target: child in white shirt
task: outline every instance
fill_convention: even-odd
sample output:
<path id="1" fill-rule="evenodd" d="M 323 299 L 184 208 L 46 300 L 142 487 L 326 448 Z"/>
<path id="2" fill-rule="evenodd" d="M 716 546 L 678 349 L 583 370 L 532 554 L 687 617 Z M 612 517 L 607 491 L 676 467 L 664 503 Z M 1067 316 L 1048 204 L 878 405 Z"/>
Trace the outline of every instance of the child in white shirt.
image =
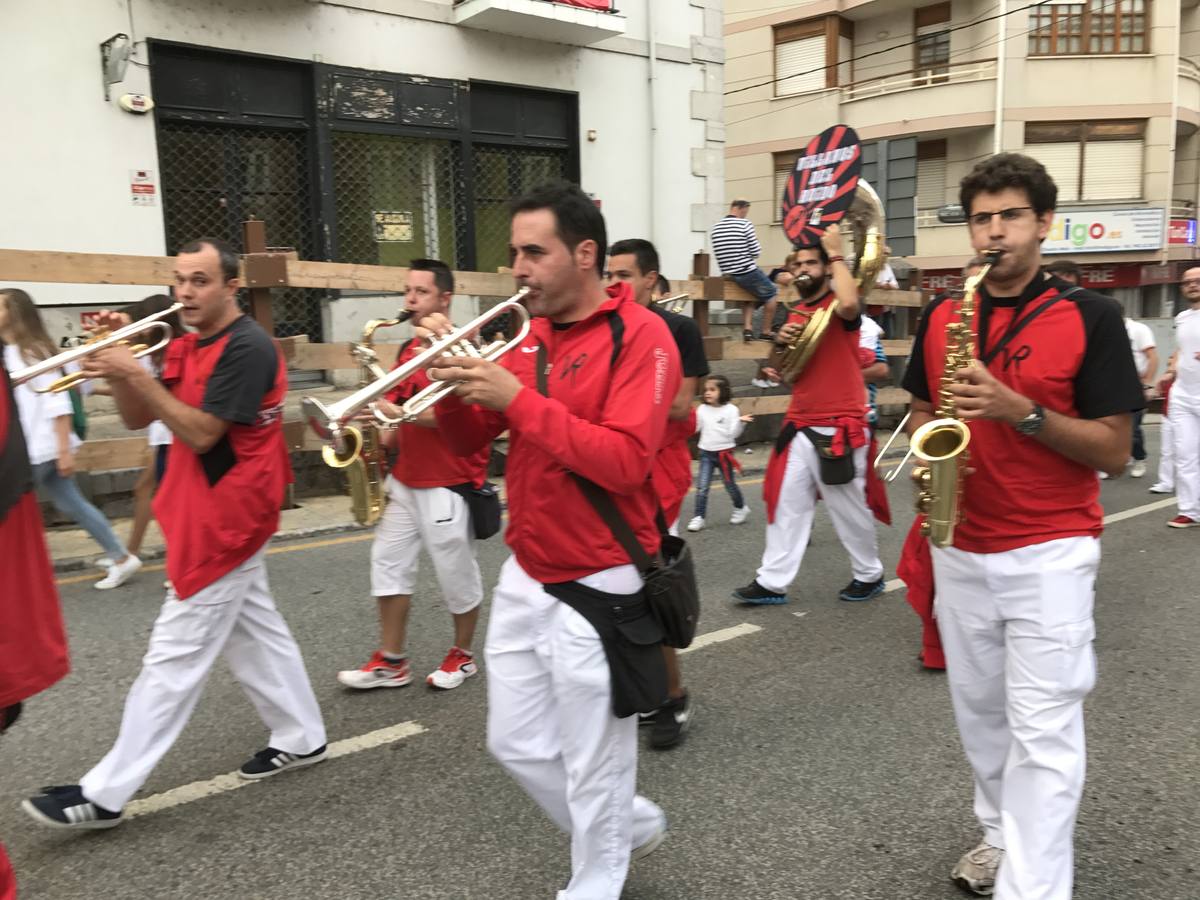
<path id="1" fill-rule="evenodd" d="M 741 416 L 738 407 L 730 402 L 732 393 L 729 381 L 724 376 L 712 376 L 706 380 L 703 395 L 704 402 L 696 411 L 697 430 L 699 434 L 700 462 L 694 516 L 688 524 L 688 531 L 695 532 L 704 528 L 708 497 L 714 470 L 718 469 L 734 507 L 730 520 L 732 524 L 740 524 L 746 521 L 749 511 L 736 481 L 735 471 L 742 468 L 732 450 L 746 423 L 753 421 L 753 416 Z"/>

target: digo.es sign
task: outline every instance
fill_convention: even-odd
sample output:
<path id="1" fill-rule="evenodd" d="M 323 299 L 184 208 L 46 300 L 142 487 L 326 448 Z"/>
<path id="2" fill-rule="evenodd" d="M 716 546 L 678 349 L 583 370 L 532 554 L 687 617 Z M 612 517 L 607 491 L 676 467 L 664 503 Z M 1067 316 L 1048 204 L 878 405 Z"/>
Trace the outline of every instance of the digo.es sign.
<path id="1" fill-rule="evenodd" d="M 1134 208 L 1130 209 L 1086 209 L 1057 211 L 1042 247 L 1043 254 L 1159 250 L 1164 244 L 1164 210 L 1160 208 Z"/>

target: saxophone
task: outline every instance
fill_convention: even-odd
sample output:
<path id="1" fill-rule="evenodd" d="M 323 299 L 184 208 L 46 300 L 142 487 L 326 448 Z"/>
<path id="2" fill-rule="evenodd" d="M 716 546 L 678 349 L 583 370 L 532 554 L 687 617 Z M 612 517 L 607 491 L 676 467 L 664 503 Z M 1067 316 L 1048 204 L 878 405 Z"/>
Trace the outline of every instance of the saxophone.
<path id="1" fill-rule="evenodd" d="M 912 475 L 918 491 L 916 509 L 927 516 L 921 531 L 935 547 L 947 547 L 953 543 L 954 530 L 961 518 L 961 501 L 965 468 L 968 460 L 969 428 L 958 416 L 950 388 L 955 382 L 955 371 L 975 364 L 975 340 L 973 326 L 976 313 L 977 290 L 1000 253 L 993 251 L 985 254 L 987 260 L 978 273 L 966 280 L 957 320 L 947 326 L 945 359 L 940 379 L 936 418 L 915 429 L 910 442 L 910 452 L 924 464 L 913 468 Z"/>
<path id="2" fill-rule="evenodd" d="M 350 458 L 341 457 L 330 446 L 324 447 L 323 458 L 328 466 L 345 469 L 352 503 L 352 514 L 357 523 L 367 526 L 374 525 L 381 516 L 385 499 L 384 489 L 386 458 L 379 435 L 379 428 L 373 416 L 359 423 L 362 439 L 361 451 Z M 360 341 L 350 344 L 351 353 L 360 366 L 359 388 L 387 375 L 380 363 L 374 346 L 374 334 L 378 329 L 397 326 L 408 320 L 413 314 L 411 310 L 403 310 L 394 318 L 369 320 L 364 326 Z"/>

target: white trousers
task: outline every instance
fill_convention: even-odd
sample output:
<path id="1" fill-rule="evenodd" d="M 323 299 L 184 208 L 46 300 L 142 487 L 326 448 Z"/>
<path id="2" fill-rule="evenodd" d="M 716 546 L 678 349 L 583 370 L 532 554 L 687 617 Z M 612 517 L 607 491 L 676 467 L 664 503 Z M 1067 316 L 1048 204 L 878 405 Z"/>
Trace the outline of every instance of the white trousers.
<path id="1" fill-rule="evenodd" d="M 618 719 L 612 713 L 610 674 L 602 644 L 593 627 L 571 607 L 551 596 L 510 557 L 502 566 L 494 595 L 485 649 L 488 689 L 488 746 L 491 753 L 561 829 L 571 836 L 571 880 L 557 900 L 618 900 L 626 878 L 631 850 L 649 840 L 665 818 L 655 803 L 635 794 L 637 762 L 637 716 Z M 613 593 L 634 593 L 642 582 L 633 566 L 623 566 L 580 580 L 588 586 Z"/>
<path id="2" fill-rule="evenodd" d="M 960 737 L 975 777 L 975 811 L 988 843 L 1007 851 L 996 882 L 996 900 L 1069 900 L 1073 883 L 1073 832 L 1084 783 L 1085 761 L 1083 702 L 1095 682 L 1093 598 L 1100 553 L 1098 538 L 1072 537 L 1003 552 L 979 555 L 952 548 L 933 549 L 937 619 L 946 657 L 949 686 Z"/>
<path id="3" fill-rule="evenodd" d="M 844 485 L 824 485 L 820 480 L 818 455 L 811 441 L 798 432 L 789 445 L 787 462 L 773 521 L 767 525 L 765 550 L 756 577 L 759 584 L 769 589 L 785 592 L 797 576 L 807 548 L 818 496 L 826 503 L 837 535 L 851 558 L 853 578 L 872 583 L 883 577 L 884 568 L 879 557 L 873 518 L 865 498 L 865 481 L 868 446 L 854 449 L 855 478 Z M 833 433 L 831 428 L 818 428 L 821 433 Z"/>
<path id="4" fill-rule="evenodd" d="M 1178 513 L 1200 521 L 1200 403 L 1193 405 L 1171 396 L 1168 413 L 1173 437 L 1175 472 L 1175 489 L 1178 506 Z"/>
<path id="5" fill-rule="evenodd" d="M 455 615 L 467 613 L 479 605 L 483 595 L 482 580 L 475 554 L 469 509 L 464 498 L 447 487 L 411 488 L 388 476 L 385 482 L 387 502 L 376 528 L 371 550 L 371 583 L 373 596 L 412 595 L 416 586 L 420 551 L 423 545 L 431 559 L 444 600 L 450 612 Z"/>
<path id="6" fill-rule="evenodd" d="M 110 752 L 80 781 L 84 796 L 104 809 L 118 811 L 130 800 L 180 734 L 199 700 L 212 665 L 222 650 L 230 668 L 270 731 L 269 746 L 295 754 L 308 754 L 326 743 L 325 727 L 299 649 L 270 594 L 263 549 L 245 563 L 186 600 L 180 600 L 170 590 L 153 628 L 142 669 L 127 697 L 119 734 Z"/>
<path id="7" fill-rule="evenodd" d="M 1175 483 L 1175 468 L 1174 433 L 1169 415 L 1162 417 L 1160 435 L 1160 457 L 1156 477 L 1156 483 L 1163 486 L 1169 490 L 1173 490 Z"/>

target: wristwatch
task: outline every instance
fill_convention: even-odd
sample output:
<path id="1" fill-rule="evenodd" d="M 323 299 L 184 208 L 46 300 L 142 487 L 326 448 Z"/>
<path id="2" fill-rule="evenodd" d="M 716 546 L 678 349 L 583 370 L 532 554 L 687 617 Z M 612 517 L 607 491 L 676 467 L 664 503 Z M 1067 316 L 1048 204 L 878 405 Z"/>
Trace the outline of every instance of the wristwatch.
<path id="1" fill-rule="evenodd" d="M 1031 412 L 1012 426 L 1020 433 L 1027 436 L 1033 436 L 1041 429 L 1045 421 L 1045 413 L 1042 406 L 1035 403 Z"/>

